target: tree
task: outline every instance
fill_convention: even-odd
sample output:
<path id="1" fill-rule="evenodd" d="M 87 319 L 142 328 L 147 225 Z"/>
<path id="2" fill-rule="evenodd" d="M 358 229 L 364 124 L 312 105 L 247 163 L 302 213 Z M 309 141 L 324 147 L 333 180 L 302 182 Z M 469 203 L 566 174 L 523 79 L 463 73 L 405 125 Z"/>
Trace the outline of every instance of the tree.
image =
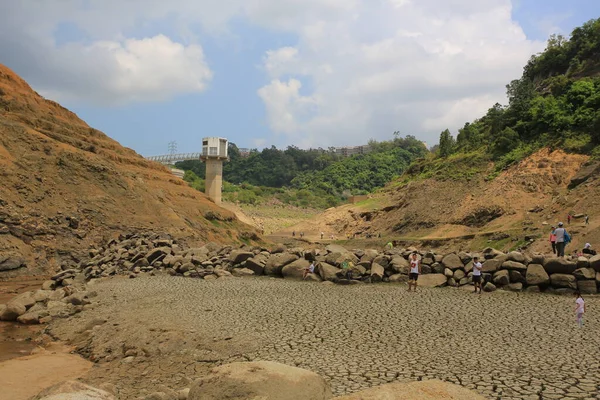
<path id="1" fill-rule="evenodd" d="M 448 157 L 449 155 L 453 153 L 455 146 L 455 140 L 448 129 L 447 129 L 440 133 L 439 148 L 439 155 L 444 158 Z"/>

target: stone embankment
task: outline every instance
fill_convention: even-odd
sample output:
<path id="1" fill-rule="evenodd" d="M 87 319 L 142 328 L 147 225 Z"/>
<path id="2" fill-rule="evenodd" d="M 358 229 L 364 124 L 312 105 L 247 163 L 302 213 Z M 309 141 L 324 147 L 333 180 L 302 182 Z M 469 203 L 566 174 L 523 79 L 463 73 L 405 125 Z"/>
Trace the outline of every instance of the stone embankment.
<path id="1" fill-rule="evenodd" d="M 80 262 L 77 268 L 66 266 L 43 285 L 41 290 L 21 294 L 6 305 L 0 305 L 0 319 L 31 323 L 46 323 L 53 317 L 71 315 L 80 311 L 89 303 L 88 297 L 94 295 L 84 291 L 85 281 L 116 275 L 126 275 L 133 279 L 141 274 L 164 274 L 209 280 L 234 276 L 241 277 L 266 275 L 288 279 L 302 279 L 305 271 L 313 261 L 316 266 L 315 273 L 307 275 L 306 280 L 331 282 L 341 284 L 381 283 L 407 283 L 409 268 L 408 257 L 414 252 L 418 253 L 422 267 L 421 285 L 431 287 L 468 285 L 472 283 L 473 257 L 479 256 L 483 264 L 484 291 L 490 292 L 500 288 L 513 291 L 541 292 L 561 294 L 570 294 L 577 290 L 585 294 L 596 294 L 600 285 L 600 256 L 571 258 L 560 258 L 516 252 L 504 253 L 488 247 L 480 253 L 458 252 L 443 255 L 411 248 L 380 251 L 373 249 L 347 249 L 338 245 L 310 249 L 277 247 L 271 250 L 265 248 L 245 246 L 238 248 L 211 243 L 195 248 L 184 248 L 167 234 L 126 234 L 107 243 L 104 247 L 90 249 L 88 257 Z"/>

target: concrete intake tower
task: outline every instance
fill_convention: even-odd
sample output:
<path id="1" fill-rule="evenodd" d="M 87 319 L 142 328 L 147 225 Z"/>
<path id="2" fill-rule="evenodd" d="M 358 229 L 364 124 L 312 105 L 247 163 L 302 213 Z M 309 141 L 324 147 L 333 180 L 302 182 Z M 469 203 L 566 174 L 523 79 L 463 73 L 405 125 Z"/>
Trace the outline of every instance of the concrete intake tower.
<path id="1" fill-rule="evenodd" d="M 228 161 L 228 139 L 217 137 L 205 137 L 202 141 L 202 152 L 200 158 L 206 165 L 205 192 L 210 199 L 217 204 L 221 204 L 222 186 L 223 179 L 222 181 L 223 161 Z"/>

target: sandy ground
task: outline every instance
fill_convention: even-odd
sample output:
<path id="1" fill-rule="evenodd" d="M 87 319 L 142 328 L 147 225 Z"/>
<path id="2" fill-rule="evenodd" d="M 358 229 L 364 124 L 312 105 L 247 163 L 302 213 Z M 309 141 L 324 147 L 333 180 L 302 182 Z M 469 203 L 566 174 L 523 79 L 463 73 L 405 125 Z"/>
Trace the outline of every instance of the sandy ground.
<path id="1" fill-rule="evenodd" d="M 271 360 L 313 370 L 329 380 L 336 395 L 349 393 L 388 382 L 437 378 L 473 389 L 490 399 L 599 399 L 600 388 L 600 297 L 587 297 L 586 325 L 581 329 L 574 324 L 574 298 L 550 295 L 502 292 L 479 295 L 455 288 L 423 289 L 416 293 L 406 293 L 406 286 L 389 284 L 346 286 L 335 286 L 270 278 L 233 278 L 210 281 L 161 276 L 133 279 L 110 279 L 89 287 L 97 293 L 93 307 L 67 320 L 59 320 L 50 327 L 52 334 L 69 341 L 96 363 L 84 380 L 94 385 L 110 382 L 116 385 L 122 399 L 131 399 L 160 390 L 161 385 L 177 390 L 189 386 L 191 381 L 216 365 L 243 360 Z"/>
<path id="2" fill-rule="evenodd" d="M 60 345 L 53 345 L 45 349 L 40 349 L 31 355 L 0 362 L 0 386 L 1 390 L 0 399 L 21 400 L 26 400 L 37 394 L 44 389 L 62 381 L 80 378 L 86 374 L 93 364 L 74 354 L 68 354 L 69 349 Z"/>

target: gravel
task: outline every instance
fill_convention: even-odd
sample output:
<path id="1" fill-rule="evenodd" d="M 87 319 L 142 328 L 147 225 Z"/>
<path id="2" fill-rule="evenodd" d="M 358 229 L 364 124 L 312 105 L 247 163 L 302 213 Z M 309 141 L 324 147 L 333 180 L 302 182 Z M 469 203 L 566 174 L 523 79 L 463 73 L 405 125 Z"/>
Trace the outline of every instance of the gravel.
<path id="1" fill-rule="evenodd" d="M 81 342 L 80 351 L 92 356 L 99 363 L 90 377 L 91 383 L 111 381 L 121 387 L 121 398 L 135 398 L 161 383 L 177 390 L 213 366 L 235 361 L 264 360 L 280 362 L 315 371 L 330 381 L 334 394 L 339 395 L 390 382 L 437 378 L 470 388 L 491 399 L 600 399 L 600 340 L 599 297 L 586 296 L 585 326 L 579 329 L 575 321 L 573 297 L 500 291 L 480 295 L 464 289 L 447 288 L 433 289 L 419 288 L 418 293 L 407 293 L 406 286 L 392 284 L 341 286 L 267 278 L 224 278 L 213 281 L 158 276 L 133 279 L 111 279 L 89 287 L 98 293 L 94 308 L 68 320 L 58 321 L 51 327 L 56 336 Z M 80 338 L 81 326 L 99 318 L 109 321 L 91 331 L 91 344 Z M 125 357 L 123 343 L 142 349 L 137 357 Z"/>

